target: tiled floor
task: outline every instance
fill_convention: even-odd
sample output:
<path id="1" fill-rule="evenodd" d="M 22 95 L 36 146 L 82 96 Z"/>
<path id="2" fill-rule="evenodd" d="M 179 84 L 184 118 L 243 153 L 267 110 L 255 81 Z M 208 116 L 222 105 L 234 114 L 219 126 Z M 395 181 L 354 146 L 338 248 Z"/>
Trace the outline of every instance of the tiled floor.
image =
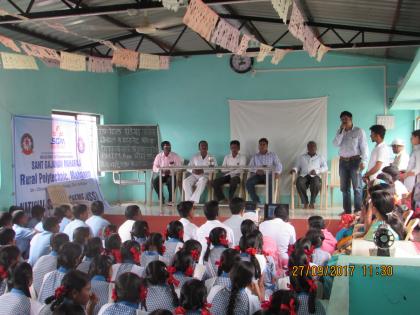
<path id="1" fill-rule="evenodd" d="M 137 204 L 141 209 L 142 213 L 146 215 L 167 216 L 178 215 L 177 210 L 175 206 L 170 206 L 164 205 L 160 211 L 159 205 L 155 203 L 151 206 L 140 202 L 132 201 L 134 202 L 124 202 L 121 204 L 115 204 L 111 205 L 111 209 L 106 211 L 107 214 L 123 214 L 126 206 L 132 204 Z M 339 219 L 339 215 L 342 211 L 342 208 L 338 207 L 323 209 L 311 209 L 313 210 L 305 209 L 300 209 L 290 210 L 290 219 L 296 219 L 307 218 L 312 215 L 320 215 L 327 219 Z M 220 207 L 220 215 L 223 217 L 230 216 L 230 212 L 228 206 L 222 204 Z M 203 216 L 203 206 L 197 206 L 195 212 L 196 216 Z"/>

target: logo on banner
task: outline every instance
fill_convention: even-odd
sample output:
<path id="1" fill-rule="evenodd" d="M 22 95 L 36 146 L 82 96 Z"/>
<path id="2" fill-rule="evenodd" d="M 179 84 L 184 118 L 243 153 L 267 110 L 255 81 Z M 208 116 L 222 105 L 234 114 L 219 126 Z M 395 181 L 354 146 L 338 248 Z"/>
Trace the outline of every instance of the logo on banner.
<path id="1" fill-rule="evenodd" d="M 84 153 L 85 151 L 85 143 L 82 137 L 78 137 L 77 146 L 78 152 L 80 153 Z"/>
<path id="2" fill-rule="evenodd" d="M 56 146 L 60 147 L 61 146 L 65 146 L 64 132 L 61 129 L 59 125 L 56 125 L 55 129 L 52 132 L 51 146 Z"/>
<path id="3" fill-rule="evenodd" d="M 31 155 L 33 152 L 34 145 L 33 141 L 33 137 L 28 133 L 26 133 L 22 135 L 21 139 L 21 143 L 22 153 L 26 155 Z"/>

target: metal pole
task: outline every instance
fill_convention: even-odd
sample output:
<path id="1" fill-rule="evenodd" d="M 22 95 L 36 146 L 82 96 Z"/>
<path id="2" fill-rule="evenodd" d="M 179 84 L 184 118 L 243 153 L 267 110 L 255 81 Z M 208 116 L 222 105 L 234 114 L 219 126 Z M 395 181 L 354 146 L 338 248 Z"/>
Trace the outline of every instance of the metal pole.
<path id="1" fill-rule="evenodd" d="M 269 198 L 269 171 L 266 167 L 265 172 L 266 178 L 265 182 L 266 190 L 266 202 L 267 204 L 270 203 Z"/>
<path id="2" fill-rule="evenodd" d="M 162 173 L 161 169 L 159 169 L 159 170 L 159 175 L 158 173 L 159 179 L 159 208 L 161 212 L 162 210 L 162 175 L 161 177 Z"/>

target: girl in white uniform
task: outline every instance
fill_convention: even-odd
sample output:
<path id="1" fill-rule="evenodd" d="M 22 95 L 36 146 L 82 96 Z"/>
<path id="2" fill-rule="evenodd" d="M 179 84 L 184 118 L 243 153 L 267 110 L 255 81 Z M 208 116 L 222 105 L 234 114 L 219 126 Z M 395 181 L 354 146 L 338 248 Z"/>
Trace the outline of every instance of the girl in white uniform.
<path id="1" fill-rule="evenodd" d="M 182 223 L 178 221 L 172 221 L 167 225 L 166 234 L 165 232 L 166 240 L 164 244 L 165 250 L 164 257 L 166 261 L 171 265 L 173 258 L 175 254 L 183 245 L 184 228 Z"/>
<path id="2" fill-rule="evenodd" d="M 216 227 L 210 231 L 209 237 L 207 239 L 207 248 L 203 260 L 206 267 L 206 271 L 203 279 L 208 279 L 216 276 L 217 272 L 218 266 L 216 266 L 216 261 L 219 261 L 222 253 L 228 246 L 229 243 L 227 239 L 227 233 L 225 229 L 221 227 Z"/>
<path id="3" fill-rule="evenodd" d="M 140 246 L 144 245 L 150 233 L 149 228 L 147 221 L 139 220 L 133 224 L 133 226 L 131 232 L 131 237 L 134 241 L 138 242 Z"/>
<path id="4" fill-rule="evenodd" d="M 141 251 L 140 246 L 137 242 L 129 240 L 129 241 L 124 242 L 121 248 L 121 254 L 122 262 L 112 265 L 112 276 L 111 280 L 114 281 L 123 273 L 127 272 L 131 272 L 137 274 L 140 278 L 143 274 L 144 268 L 140 267 Z"/>
<path id="5" fill-rule="evenodd" d="M 163 244 L 163 238 L 161 234 L 159 233 L 151 233 L 147 240 L 143 246 L 142 251 L 141 261 L 141 265 L 143 268 L 147 268 L 147 267 L 150 262 L 158 260 L 165 261 L 164 257 L 163 257 L 165 250 L 165 248 Z"/>
<path id="6" fill-rule="evenodd" d="M 91 265 L 90 264 L 89 276 L 91 279 L 91 291 L 98 297 L 98 302 L 95 307 L 94 311 L 94 315 L 98 314 L 101 307 L 109 302 L 112 292 L 113 285 L 110 281 L 112 273 L 112 260 L 109 256 L 105 255 L 101 255 L 93 258 Z"/>
<path id="7" fill-rule="evenodd" d="M 79 270 L 83 272 L 88 273 L 91 263 L 93 259 L 94 258 L 98 256 L 102 253 L 104 249 L 102 244 L 102 240 L 98 237 L 94 237 L 94 238 L 89 239 L 87 243 L 85 252 L 85 256 L 80 264 L 78 265 L 77 270 Z"/>
<path id="8" fill-rule="evenodd" d="M 196 315 L 210 315 L 208 308 L 211 306 L 206 302 L 207 292 L 205 287 L 204 282 L 196 279 L 192 279 L 187 282 L 182 286 L 180 298 L 180 306 L 175 309 L 175 314 Z"/>
<path id="9" fill-rule="evenodd" d="M 15 268 L 19 261 L 21 256 L 18 247 L 11 245 L 1 247 L 0 252 L 0 295 L 6 293 L 8 285 L 8 279 L 12 276 L 14 268 Z"/>

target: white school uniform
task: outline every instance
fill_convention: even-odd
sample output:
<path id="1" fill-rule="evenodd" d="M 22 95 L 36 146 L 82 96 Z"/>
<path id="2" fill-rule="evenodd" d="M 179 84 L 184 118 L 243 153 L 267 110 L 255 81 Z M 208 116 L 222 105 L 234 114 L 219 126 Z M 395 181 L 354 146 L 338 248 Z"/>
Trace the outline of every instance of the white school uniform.
<path id="1" fill-rule="evenodd" d="M 122 274 L 127 272 L 131 272 L 139 276 L 140 277 L 142 277 L 144 272 L 144 268 L 137 265 L 133 263 L 129 263 L 128 262 L 124 263 L 118 263 L 113 265 L 112 268 L 112 274 L 111 281 L 115 281 Z"/>
<path id="2" fill-rule="evenodd" d="M 171 263 L 176 252 L 180 249 L 181 249 L 184 243 L 178 240 L 179 239 L 170 238 L 164 242 L 165 250 L 164 254 L 163 255 L 164 259 L 169 263 Z"/>
<path id="3" fill-rule="evenodd" d="M 91 282 L 91 292 L 95 294 L 98 298 L 98 302 L 94 309 L 93 315 L 97 315 L 102 307 L 104 305 L 108 303 L 112 294 L 112 290 L 113 286 L 112 283 L 106 281 L 105 277 L 103 276 L 97 276 L 99 275 L 92 277 Z"/>
<path id="4" fill-rule="evenodd" d="M 43 256 L 38 259 L 33 267 L 33 288 L 38 295 L 45 275 L 48 273 L 53 271 L 57 269 L 57 253 L 53 251 L 48 255 Z"/>
<path id="5" fill-rule="evenodd" d="M 92 260 L 92 258 L 86 257 L 84 257 L 82 262 L 78 265 L 76 269 L 85 273 L 88 273 Z"/>
<path id="6" fill-rule="evenodd" d="M 247 289 L 243 289 L 239 291 L 235 304 L 234 311 L 234 315 L 252 315 L 261 309 L 260 301 L 257 296 L 251 294 L 251 292 Z M 220 286 L 214 286 L 211 290 L 207 298 L 207 302 L 211 304 L 212 306 L 210 310 L 212 314 L 223 315 L 227 315 L 227 309 L 231 292 L 228 287 Z"/>
<path id="7" fill-rule="evenodd" d="M 141 256 L 141 260 L 140 265 L 145 269 L 150 262 L 158 260 L 163 261 L 165 261 L 164 257 L 159 254 L 158 252 L 154 251 L 144 251 Z"/>
<path id="8" fill-rule="evenodd" d="M 117 302 L 119 303 L 110 303 L 103 305 L 98 314 L 99 315 L 122 315 L 120 314 L 129 315 L 137 315 L 141 314 L 141 312 L 135 304 L 131 303 Z"/>
<path id="9" fill-rule="evenodd" d="M 158 309 L 166 309 L 170 311 L 174 311 L 175 307 L 173 303 L 173 296 L 170 287 L 167 285 L 152 285 L 148 287 L 146 303 L 147 312 L 151 312 Z"/>
<path id="10" fill-rule="evenodd" d="M 224 272 L 221 272 L 223 273 L 219 276 L 208 279 L 205 281 L 205 285 L 208 293 L 210 292 L 213 286 L 215 286 L 230 287 L 231 285 L 231 281 L 228 273 Z"/>
<path id="11" fill-rule="evenodd" d="M 94 237 L 103 237 L 102 232 L 104 228 L 110 225 L 110 222 L 100 216 L 94 215 L 92 215 L 87 221 L 86 219 L 86 223 L 91 229 L 93 238 Z"/>
<path id="12" fill-rule="evenodd" d="M 65 227 L 64 232 L 64 233 L 68 235 L 71 243 L 73 240 L 73 234 L 76 229 L 80 227 L 89 227 L 85 222 L 79 219 L 75 219 L 72 221 Z M 92 232 L 93 231 L 89 232 L 92 233 Z"/>
<path id="13" fill-rule="evenodd" d="M 207 262 L 203 262 L 206 268 L 206 273 L 205 271 L 204 279 L 208 279 L 217 276 L 218 266 L 216 266 L 216 261 L 220 261 L 221 253 L 222 255 L 223 251 L 227 249 L 226 247 L 222 246 L 214 246 L 210 251 L 209 257 Z M 206 252 L 205 248 L 203 251 Z"/>
<path id="14" fill-rule="evenodd" d="M 122 242 L 124 242 L 132 239 L 131 234 L 132 229 L 133 225 L 136 222 L 133 220 L 127 220 L 119 227 L 118 232 Z"/>
<path id="15" fill-rule="evenodd" d="M 11 291 L 1 296 L 0 297 L 0 315 L 38 315 L 42 307 L 42 304 L 28 297 L 20 290 L 12 289 Z"/>
<path id="16" fill-rule="evenodd" d="M 46 274 L 44 277 L 38 296 L 38 301 L 42 303 L 44 303 L 47 298 L 55 294 L 55 289 L 59 287 L 61 284 L 61 282 L 68 270 L 62 267 L 59 268 L 59 269 Z"/>
<path id="17" fill-rule="evenodd" d="M 242 223 L 245 219 L 243 216 L 239 215 L 232 215 L 232 216 L 223 222 L 223 224 L 224 224 L 232 229 L 234 236 L 234 242 L 233 246 L 235 246 L 239 245 L 239 242 L 242 235 L 241 229 L 241 225 Z"/>
<path id="18" fill-rule="evenodd" d="M 187 219 L 186 218 L 182 218 L 178 220 L 183 224 L 184 230 L 184 234 L 183 238 L 184 242 L 185 242 L 190 239 L 196 240 L 197 238 L 197 231 L 198 227 L 193 223 Z"/>

